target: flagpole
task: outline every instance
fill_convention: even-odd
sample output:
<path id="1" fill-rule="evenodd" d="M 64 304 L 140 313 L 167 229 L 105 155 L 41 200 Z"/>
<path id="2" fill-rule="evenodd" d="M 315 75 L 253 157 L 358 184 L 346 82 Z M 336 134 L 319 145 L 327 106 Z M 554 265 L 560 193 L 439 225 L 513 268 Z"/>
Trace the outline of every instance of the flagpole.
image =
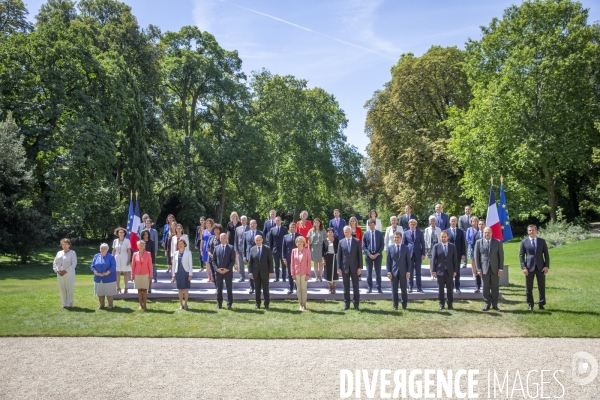
<path id="1" fill-rule="evenodd" d="M 132 191 L 130 191 L 130 201 L 132 201 Z"/>

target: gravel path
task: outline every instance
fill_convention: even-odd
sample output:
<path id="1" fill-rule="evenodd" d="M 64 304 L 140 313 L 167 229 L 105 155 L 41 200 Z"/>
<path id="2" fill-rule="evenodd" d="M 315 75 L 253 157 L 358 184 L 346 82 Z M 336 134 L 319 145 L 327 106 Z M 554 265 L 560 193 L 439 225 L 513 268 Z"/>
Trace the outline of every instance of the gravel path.
<path id="1" fill-rule="evenodd" d="M 540 384 L 540 369 L 551 370 L 545 376 L 544 397 L 561 397 L 563 389 L 551 375 L 558 369 L 557 380 L 564 386 L 564 399 L 600 399 L 600 376 L 585 386 L 575 385 L 572 378 L 572 359 L 575 352 L 586 351 L 600 361 L 600 339 L 458 339 L 400 340 L 268 340 L 101 338 L 0 338 L 0 399 L 164 399 L 177 398 L 230 399 L 293 399 L 340 398 L 340 370 L 367 369 L 371 375 L 374 369 L 404 370 L 424 369 L 457 370 L 479 369 L 477 392 L 480 398 L 488 398 L 487 370 L 496 370 L 501 377 L 508 371 L 508 387 L 512 389 L 516 380 L 517 391 L 512 393 L 514 398 L 524 398 L 518 382 L 527 390 L 527 373 L 531 370 L 539 371 L 530 375 L 529 388 L 531 399 L 536 395 L 536 385 Z M 390 385 L 388 393 L 394 390 L 393 371 Z M 380 398 L 379 380 L 374 398 Z M 466 391 L 466 378 L 461 381 L 461 387 Z M 361 398 L 368 398 L 363 385 Z"/>

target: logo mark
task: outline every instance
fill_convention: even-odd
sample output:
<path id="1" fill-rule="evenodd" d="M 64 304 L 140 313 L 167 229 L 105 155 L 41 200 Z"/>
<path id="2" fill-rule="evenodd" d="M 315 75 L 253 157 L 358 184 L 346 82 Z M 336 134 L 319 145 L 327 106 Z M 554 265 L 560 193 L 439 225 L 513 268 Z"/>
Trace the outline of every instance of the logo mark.
<path id="1" fill-rule="evenodd" d="M 595 379 L 598 374 L 598 363 L 596 359 L 590 354 L 586 352 L 578 352 L 574 354 L 572 361 L 572 378 L 574 383 L 580 385 L 586 385 L 590 383 Z"/>

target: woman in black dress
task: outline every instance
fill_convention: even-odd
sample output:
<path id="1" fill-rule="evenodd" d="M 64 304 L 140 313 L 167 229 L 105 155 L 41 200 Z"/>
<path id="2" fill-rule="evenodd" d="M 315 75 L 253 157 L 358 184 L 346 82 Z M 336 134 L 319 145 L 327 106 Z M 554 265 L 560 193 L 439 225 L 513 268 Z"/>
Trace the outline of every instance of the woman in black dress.
<path id="1" fill-rule="evenodd" d="M 220 241 L 219 237 L 222 232 L 222 224 L 214 224 L 213 229 L 214 235 L 210 237 L 208 243 L 206 247 L 209 258 L 207 265 L 207 273 L 210 273 L 212 277 L 212 281 L 217 288 L 216 276 L 216 272 L 212 265 L 213 254 L 216 247 L 220 245 Z"/>
<path id="2" fill-rule="evenodd" d="M 173 257 L 171 244 L 173 235 L 174 236 L 176 236 L 176 231 L 175 229 L 177 225 L 177 223 L 174 219 L 170 224 L 170 226 L 167 235 L 165 245 L 165 255 L 167 259 L 168 268 L 167 272 L 170 273 L 172 272 L 172 257 Z"/>
<path id="3" fill-rule="evenodd" d="M 334 238 L 334 228 L 328 228 L 327 233 L 327 238 L 323 241 L 322 252 L 323 250 L 324 273 L 325 279 L 327 280 L 330 294 L 336 294 L 336 285 L 339 278 L 337 270 L 336 262 L 338 247 L 339 242 L 337 238 Z"/>

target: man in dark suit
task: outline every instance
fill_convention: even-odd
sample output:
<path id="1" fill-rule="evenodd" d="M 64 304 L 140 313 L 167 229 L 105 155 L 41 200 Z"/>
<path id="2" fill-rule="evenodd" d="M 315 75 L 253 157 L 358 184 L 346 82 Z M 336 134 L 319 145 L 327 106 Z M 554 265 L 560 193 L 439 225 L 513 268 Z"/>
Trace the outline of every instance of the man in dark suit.
<path id="1" fill-rule="evenodd" d="M 400 284 L 402 305 L 402 309 L 405 310 L 407 306 L 407 281 L 410 277 L 410 251 L 408 247 L 402 243 L 402 233 L 397 231 L 394 235 L 394 244 L 388 246 L 386 261 L 386 266 L 388 273 L 388 279 L 390 279 L 392 284 L 392 293 L 393 309 L 398 310 L 398 284 Z"/>
<path id="2" fill-rule="evenodd" d="M 282 261 L 283 239 L 288 231 L 286 227 L 282 225 L 281 217 L 275 217 L 275 226 L 268 231 L 264 231 L 267 236 L 267 244 L 271 249 L 273 254 L 275 266 L 275 282 L 278 282 L 280 277 L 280 268 L 282 265 Z M 281 267 L 281 280 L 284 281 L 286 280 L 286 268 L 284 264 L 282 269 Z"/>
<path id="3" fill-rule="evenodd" d="M 484 230 L 486 226 L 484 219 L 478 221 L 478 230 L 473 236 L 472 242 L 473 244 L 473 258 L 474 256 L 474 249 L 476 242 L 484 238 Z M 482 284 L 482 280 L 481 276 L 477 272 L 476 265 L 472 264 L 474 269 L 472 271 L 474 279 L 476 279 L 476 288 L 474 293 L 480 293 Z"/>
<path id="4" fill-rule="evenodd" d="M 409 221 L 412 219 L 417 220 L 417 217 L 413 214 L 412 213 L 412 209 L 410 205 L 406 205 L 405 208 L 405 214 L 401 216 L 399 221 L 399 225 L 402 226 L 404 232 L 408 231 L 410 229 L 409 226 Z"/>
<path id="5" fill-rule="evenodd" d="M 261 289 L 264 297 L 264 305 L 265 309 L 269 309 L 270 300 L 269 293 L 269 278 L 274 275 L 273 260 L 272 252 L 268 246 L 264 245 L 262 235 L 257 234 L 255 238 L 255 245 L 250 251 L 248 264 L 248 268 L 250 280 L 255 282 L 256 293 L 255 297 L 256 301 L 255 307 L 256 309 L 260 308 L 261 302 Z"/>
<path id="6" fill-rule="evenodd" d="M 435 209 L 435 213 L 431 215 L 436 217 L 436 226 L 440 228 L 443 232 L 443 230 L 447 230 L 449 227 L 449 218 L 447 214 L 443 213 L 443 208 L 441 204 L 436 204 Z"/>
<path id="7" fill-rule="evenodd" d="M 441 311 L 444 307 L 444 288 L 446 286 L 448 309 L 453 310 L 453 280 L 456 275 L 459 268 L 456 246 L 449 242 L 447 231 L 442 231 L 441 236 L 441 242 L 434 245 L 432 251 L 433 255 L 432 264 L 432 277 L 438 281 L 438 292 L 439 308 Z"/>
<path id="8" fill-rule="evenodd" d="M 375 269 L 376 279 L 376 284 L 378 293 L 382 293 L 381 286 L 381 273 L 382 255 L 384 247 L 384 238 L 382 232 L 375 229 L 376 221 L 375 219 L 368 219 L 368 230 L 363 235 L 363 239 L 362 248 L 365 254 L 367 271 L 367 282 L 368 288 L 367 293 L 372 293 L 372 274 L 373 268 Z"/>
<path id="9" fill-rule="evenodd" d="M 250 256 L 250 251 L 255 244 L 255 239 L 259 234 L 262 238 L 264 235 L 262 231 L 255 229 L 257 228 L 257 224 L 256 220 L 250 220 L 250 229 L 245 233 L 244 240 L 244 262 L 249 262 Z M 255 283 L 251 278 L 249 281 L 250 287 L 249 294 L 253 294 L 255 290 Z"/>
<path id="10" fill-rule="evenodd" d="M 416 276 L 417 292 L 422 292 L 421 269 L 422 260 L 425 258 L 425 242 L 423 233 L 417 227 L 417 223 L 416 219 L 411 219 L 409 222 L 409 228 L 404 234 L 402 243 L 408 247 L 410 252 L 410 263 L 409 270 L 410 276 L 408 292 L 412 294 L 414 279 L 415 274 Z"/>
<path id="11" fill-rule="evenodd" d="M 274 210 L 270 210 L 269 215 L 269 219 L 265 221 L 263 228 L 263 230 L 264 234 L 268 236 L 269 233 L 272 227 L 273 228 L 276 224 L 276 211 Z M 268 237 L 264 237 L 264 241 L 268 240 Z"/>
<path id="12" fill-rule="evenodd" d="M 289 233 L 285 234 L 283 238 L 281 255 L 283 259 L 284 267 L 287 272 L 288 278 L 289 288 L 287 293 L 288 295 L 293 293 L 294 285 L 294 281 L 290 271 L 291 263 L 291 256 L 292 250 L 296 248 L 296 238 L 302 236 L 302 235 L 296 232 L 296 223 L 292 222 L 289 225 Z"/>
<path id="13" fill-rule="evenodd" d="M 353 298 L 354 308 L 358 311 L 360 298 L 358 277 L 362 274 L 363 260 L 361 249 L 361 244 L 359 240 L 352 237 L 352 230 L 349 225 L 344 228 L 344 237 L 339 241 L 337 257 L 338 273 L 343 278 L 344 292 L 344 306 L 343 310 L 348 310 L 350 303 L 350 281 L 352 281 L 353 291 Z"/>
<path id="14" fill-rule="evenodd" d="M 245 254 L 244 250 L 245 236 L 246 232 L 250 229 L 247 225 L 247 217 L 244 215 L 240 217 L 241 226 L 237 227 L 235 231 L 234 248 L 236 254 L 240 276 L 239 282 L 245 282 Z"/>
<path id="15" fill-rule="evenodd" d="M 334 229 L 334 238 L 341 239 L 344 237 L 344 231 L 343 233 L 344 228 L 347 224 L 345 220 L 341 218 L 340 217 L 340 213 L 338 209 L 334 209 L 334 219 L 330 220 L 329 225 L 329 227 Z"/>
<path id="16" fill-rule="evenodd" d="M 533 297 L 533 292 L 534 276 L 537 280 L 539 295 L 539 309 L 543 310 L 546 303 L 545 294 L 545 276 L 548 272 L 550 262 L 548 248 L 545 240 L 541 238 L 537 238 L 537 228 L 534 224 L 527 227 L 529 237 L 525 239 L 521 242 L 519 255 L 522 270 L 526 277 L 526 299 L 529 311 L 533 311 L 534 302 Z"/>
<path id="17" fill-rule="evenodd" d="M 223 293 L 223 282 L 225 282 L 227 289 L 227 309 L 231 309 L 233 300 L 232 284 L 233 278 L 233 269 L 236 257 L 235 252 L 232 246 L 228 244 L 227 233 L 222 233 L 219 238 L 220 240 L 220 245 L 217 245 L 213 252 L 212 267 L 216 274 L 217 294 L 217 309 L 222 309 Z"/>
<path id="18" fill-rule="evenodd" d="M 462 262 L 466 262 L 467 247 L 466 242 L 466 231 L 461 230 L 457 226 L 457 218 L 453 215 L 450 219 L 450 228 L 446 231 L 448 234 L 448 238 L 449 242 L 455 246 L 459 262 L 462 266 Z M 461 293 L 460 288 L 460 281 L 461 271 L 460 267 L 456 269 L 456 272 L 454 285 L 456 293 Z"/>
<path id="19" fill-rule="evenodd" d="M 483 285 L 483 296 L 485 301 L 485 305 L 482 311 L 488 311 L 490 307 L 490 302 L 495 311 L 500 311 L 498 307 L 499 291 L 499 277 L 503 274 L 504 258 L 503 246 L 500 241 L 492 237 L 492 229 L 487 226 L 484 230 L 484 238 L 477 241 L 475 247 L 474 254 L 477 272 L 482 277 Z"/>

